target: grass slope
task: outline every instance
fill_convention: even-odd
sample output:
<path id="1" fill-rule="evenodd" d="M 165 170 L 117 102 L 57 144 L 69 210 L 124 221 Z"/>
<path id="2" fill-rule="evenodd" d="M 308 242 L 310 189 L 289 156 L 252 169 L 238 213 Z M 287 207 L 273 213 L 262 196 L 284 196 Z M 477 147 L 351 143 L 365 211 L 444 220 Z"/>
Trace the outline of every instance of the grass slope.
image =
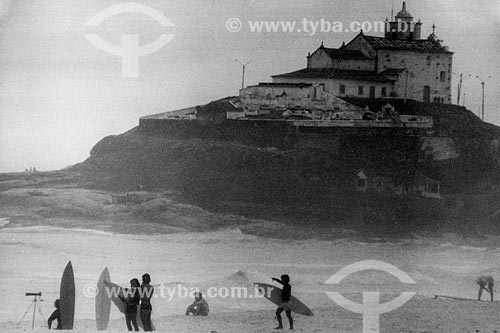
<path id="1" fill-rule="evenodd" d="M 258 147 L 227 139 L 207 136 L 203 139 L 183 133 L 182 138 L 174 131 L 160 135 L 149 135 L 136 128 L 121 135 L 106 137 L 93 148 L 90 159 L 70 169 L 82 172 L 95 187 L 116 190 L 169 190 L 177 194 L 180 200 L 198 205 L 212 211 L 231 213 L 301 225 L 334 225 L 387 234 L 399 234 L 419 230 L 451 230 L 466 234 L 499 231 L 496 212 L 500 209 L 500 182 L 494 157 L 488 147 L 491 141 L 500 137 L 500 128 L 481 122 L 469 111 L 463 108 L 449 105 L 425 104 L 414 101 L 401 105 L 402 101 L 393 101 L 400 113 L 430 115 L 435 118 L 437 131 L 455 139 L 461 152 L 461 158 L 450 162 L 436 162 L 428 160 L 422 155 L 418 138 L 381 136 L 359 137 L 342 137 L 339 150 L 313 149 L 280 149 Z M 402 177 L 421 172 L 443 181 L 443 191 L 446 195 L 443 200 L 432 200 L 415 197 L 403 197 L 362 195 L 354 191 L 354 176 L 359 168 L 371 168 Z M 388 102 L 384 100 L 349 100 L 358 105 L 369 102 L 372 110 Z"/>

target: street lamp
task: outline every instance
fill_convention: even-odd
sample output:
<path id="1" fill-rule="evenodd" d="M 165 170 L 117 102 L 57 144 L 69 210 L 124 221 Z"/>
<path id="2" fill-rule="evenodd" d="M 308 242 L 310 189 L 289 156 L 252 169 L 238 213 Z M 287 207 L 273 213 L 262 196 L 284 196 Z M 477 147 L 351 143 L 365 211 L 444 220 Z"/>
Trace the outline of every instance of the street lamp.
<path id="1" fill-rule="evenodd" d="M 244 87 L 245 79 L 245 72 L 246 66 L 250 63 L 252 62 L 250 61 L 248 61 L 248 62 L 244 64 L 237 59 L 234 60 L 239 63 L 242 67 L 242 85 L 241 89 L 245 88 Z"/>
<path id="2" fill-rule="evenodd" d="M 468 75 L 464 77 L 464 74 L 462 73 L 461 72 L 459 76 L 460 78 L 459 83 L 457 89 L 457 103 L 458 107 L 460 105 L 460 101 L 462 89 L 464 79 L 473 75 L 469 74 Z M 465 92 L 464 94 L 464 97 L 463 106 L 465 102 Z M 452 73 L 456 75 L 458 74 L 456 73 Z"/>
<path id="3" fill-rule="evenodd" d="M 488 76 L 487 78 L 483 80 L 481 77 L 477 76 L 476 77 L 481 81 L 482 91 L 482 99 L 481 114 L 481 118 L 484 122 L 484 109 L 485 91 L 485 82 L 492 76 Z"/>

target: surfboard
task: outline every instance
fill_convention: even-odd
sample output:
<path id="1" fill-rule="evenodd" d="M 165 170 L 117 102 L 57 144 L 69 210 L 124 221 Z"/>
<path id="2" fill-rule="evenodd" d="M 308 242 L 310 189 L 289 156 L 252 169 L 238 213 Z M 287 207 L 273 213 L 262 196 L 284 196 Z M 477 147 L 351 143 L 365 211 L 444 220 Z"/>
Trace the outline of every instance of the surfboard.
<path id="1" fill-rule="evenodd" d="M 75 290 L 74 275 L 71 261 L 70 260 L 64 270 L 61 280 L 60 287 L 60 305 L 61 323 L 62 329 L 71 330 L 73 329 L 74 322 L 75 302 Z"/>
<path id="2" fill-rule="evenodd" d="M 260 293 L 267 299 L 279 306 L 282 302 L 281 303 L 281 298 L 282 290 L 275 286 L 269 284 L 263 283 L 254 283 L 255 286 Z M 313 312 L 303 303 L 293 296 L 291 296 L 290 303 L 290 307 L 293 312 L 304 315 L 309 316 L 313 316 Z"/>
<path id="3" fill-rule="evenodd" d="M 110 311 L 111 307 L 111 299 L 107 293 L 105 289 L 104 281 L 110 281 L 110 276 L 107 267 L 106 267 L 101 274 L 97 283 L 97 293 L 95 299 L 96 325 L 98 331 L 106 330 L 109 322 Z"/>
<path id="4" fill-rule="evenodd" d="M 118 296 L 124 296 L 123 289 L 122 287 L 108 280 L 104 280 L 103 282 L 105 286 L 106 287 L 107 287 L 106 293 L 111 296 L 110 301 L 118 308 L 121 313 L 125 314 L 126 312 L 126 303 Z"/>
<path id="5" fill-rule="evenodd" d="M 111 300 L 116 307 L 118 308 L 121 313 L 125 314 L 126 312 L 126 304 L 118 295 L 124 296 L 123 289 L 123 288 L 116 284 L 105 280 L 104 283 L 106 287 L 112 289 L 111 295 Z M 137 313 L 137 323 L 140 328 L 143 329 L 143 326 L 142 321 L 140 317 L 140 309 L 138 306 Z M 151 320 L 153 330 L 155 330 L 155 328 L 153 323 Z"/>

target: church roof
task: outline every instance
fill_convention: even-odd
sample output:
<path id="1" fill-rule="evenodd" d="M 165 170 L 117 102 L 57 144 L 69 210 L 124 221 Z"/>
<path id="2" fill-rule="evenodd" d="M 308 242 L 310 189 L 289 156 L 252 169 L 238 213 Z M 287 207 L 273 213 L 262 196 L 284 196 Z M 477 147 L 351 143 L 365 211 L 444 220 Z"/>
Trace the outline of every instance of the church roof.
<path id="1" fill-rule="evenodd" d="M 403 68 L 388 68 L 383 71 L 379 73 L 382 75 L 387 75 L 391 76 L 398 75 L 402 73 L 407 69 Z"/>
<path id="2" fill-rule="evenodd" d="M 281 87 L 300 88 L 307 88 L 312 86 L 312 84 L 308 83 L 283 83 L 265 82 L 261 82 L 257 85 L 247 86 L 250 87 Z"/>
<path id="3" fill-rule="evenodd" d="M 288 73 L 271 76 L 274 78 L 309 78 L 307 79 L 316 78 L 342 79 L 351 80 L 361 81 L 380 82 L 389 82 L 394 80 L 385 75 L 378 74 L 374 71 L 343 70 L 332 68 L 305 68 L 300 70 Z"/>
<path id="4" fill-rule="evenodd" d="M 372 59 L 366 55 L 366 54 L 359 50 L 348 50 L 344 49 L 328 48 L 323 48 L 324 51 L 333 59 L 362 59 L 360 60 L 367 59 Z"/>
<path id="5" fill-rule="evenodd" d="M 437 52 L 452 53 L 442 46 L 438 41 L 434 40 L 405 40 L 389 39 L 381 37 L 369 36 L 364 35 L 366 39 L 374 49 L 402 50 L 424 52 Z"/>

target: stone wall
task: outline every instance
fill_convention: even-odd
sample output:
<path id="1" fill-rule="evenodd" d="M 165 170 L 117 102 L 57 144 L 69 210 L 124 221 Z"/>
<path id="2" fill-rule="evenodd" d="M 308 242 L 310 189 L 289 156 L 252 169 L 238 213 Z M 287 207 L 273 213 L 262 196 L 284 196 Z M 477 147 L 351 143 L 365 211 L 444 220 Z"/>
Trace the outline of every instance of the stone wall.
<path id="1" fill-rule="evenodd" d="M 427 53 L 404 51 L 378 51 L 378 61 L 377 65 L 378 71 L 382 71 L 392 68 L 407 68 L 408 74 L 407 98 L 416 100 L 423 101 L 424 90 L 424 86 L 430 86 L 430 101 L 434 103 L 434 98 L 443 98 L 443 103 L 447 104 L 451 104 L 452 60 L 452 54 L 442 53 Z M 400 98 L 404 98 L 405 94 L 406 78 L 406 72 L 402 72 L 399 76 L 399 80 L 396 82 L 395 91 Z M 441 80 L 441 72 L 444 72 L 444 81 Z"/>

